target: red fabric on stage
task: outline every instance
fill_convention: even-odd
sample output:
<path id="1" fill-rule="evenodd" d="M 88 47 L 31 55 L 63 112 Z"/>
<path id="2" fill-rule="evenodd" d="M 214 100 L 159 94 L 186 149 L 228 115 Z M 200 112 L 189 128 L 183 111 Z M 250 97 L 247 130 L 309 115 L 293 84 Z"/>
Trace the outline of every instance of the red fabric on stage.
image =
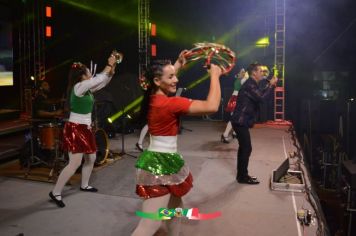
<path id="1" fill-rule="evenodd" d="M 182 183 L 175 185 L 158 185 L 148 186 L 140 185 L 136 185 L 136 192 L 139 196 L 147 199 L 148 198 L 159 197 L 170 193 L 175 196 L 180 197 L 184 196 L 185 194 L 189 192 L 193 185 L 192 186 L 193 179 L 191 173 L 189 173 L 188 177 Z"/>
<path id="2" fill-rule="evenodd" d="M 96 142 L 94 134 L 92 128 L 87 125 L 82 124 L 78 124 L 70 122 L 66 122 L 64 127 L 63 134 L 63 149 L 64 151 L 68 151 L 74 153 L 83 153 L 88 154 L 95 153 L 97 149 L 96 148 Z"/>
<path id="3" fill-rule="evenodd" d="M 229 100 L 225 109 L 226 112 L 233 112 L 236 106 L 237 102 L 237 97 L 236 95 L 232 95 Z"/>

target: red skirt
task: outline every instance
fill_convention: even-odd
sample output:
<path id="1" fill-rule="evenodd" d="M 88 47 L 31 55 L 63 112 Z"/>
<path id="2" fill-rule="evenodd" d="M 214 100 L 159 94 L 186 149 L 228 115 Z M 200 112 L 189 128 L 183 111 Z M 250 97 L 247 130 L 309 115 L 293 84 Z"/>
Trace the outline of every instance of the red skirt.
<path id="1" fill-rule="evenodd" d="M 136 185 L 136 192 L 139 196 L 144 198 L 146 199 L 155 197 L 159 197 L 170 193 L 178 197 L 182 197 L 184 195 L 189 192 L 193 185 L 192 186 L 193 179 L 191 173 L 189 173 L 188 177 L 182 183 L 175 185 L 155 185 L 151 186 L 141 185 Z"/>
<path id="2" fill-rule="evenodd" d="M 237 97 L 236 95 L 232 95 L 229 100 L 225 109 L 226 112 L 233 112 L 236 106 L 237 101 Z"/>
<path id="3" fill-rule="evenodd" d="M 74 123 L 70 122 L 66 122 L 64 127 L 63 134 L 63 150 L 66 151 L 74 153 L 82 153 L 89 154 L 97 152 L 95 136 L 93 132 L 92 128 L 87 125 Z"/>

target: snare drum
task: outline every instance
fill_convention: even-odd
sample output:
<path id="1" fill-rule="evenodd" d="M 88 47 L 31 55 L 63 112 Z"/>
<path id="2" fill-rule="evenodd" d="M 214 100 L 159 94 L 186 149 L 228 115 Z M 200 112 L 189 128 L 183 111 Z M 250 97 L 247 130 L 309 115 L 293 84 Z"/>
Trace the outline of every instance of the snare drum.
<path id="1" fill-rule="evenodd" d="M 42 124 L 38 126 L 38 131 L 39 135 L 38 137 L 38 141 L 40 148 L 45 149 L 54 150 L 56 147 L 56 142 L 58 142 L 60 137 L 60 128 L 59 124 L 53 123 L 45 123 L 47 124 Z"/>

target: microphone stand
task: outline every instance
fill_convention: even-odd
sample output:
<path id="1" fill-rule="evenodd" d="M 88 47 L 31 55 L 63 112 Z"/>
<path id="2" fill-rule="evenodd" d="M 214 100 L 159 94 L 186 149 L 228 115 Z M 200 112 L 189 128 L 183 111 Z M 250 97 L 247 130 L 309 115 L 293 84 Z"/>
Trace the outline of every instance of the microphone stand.
<path id="1" fill-rule="evenodd" d="M 127 155 L 133 157 L 133 158 L 137 158 L 138 157 L 131 154 L 125 152 L 125 135 L 126 121 L 129 117 L 128 115 L 122 115 L 124 116 L 120 119 L 122 119 L 121 122 L 122 120 L 121 127 L 121 142 L 122 140 L 121 152 L 117 155 L 122 156 Z M 123 109 L 123 114 L 124 114 L 124 110 Z"/>

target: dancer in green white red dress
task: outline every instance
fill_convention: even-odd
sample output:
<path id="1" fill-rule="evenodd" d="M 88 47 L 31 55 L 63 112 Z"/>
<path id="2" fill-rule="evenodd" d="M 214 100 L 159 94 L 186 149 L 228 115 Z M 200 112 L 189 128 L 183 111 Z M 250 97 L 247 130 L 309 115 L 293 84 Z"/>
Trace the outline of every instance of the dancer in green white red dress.
<path id="1" fill-rule="evenodd" d="M 193 178 L 183 158 L 177 151 L 177 136 L 179 128 L 179 116 L 184 115 L 201 115 L 213 113 L 217 111 L 220 103 L 221 93 L 219 78 L 223 71 L 217 66 L 211 63 L 210 70 L 210 88 L 206 100 L 193 100 L 182 97 L 172 97 L 168 96 L 175 93 L 178 81 L 176 73 L 185 62 L 184 55 L 185 51 L 183 51 L 174 65 L 167 60 L 155 61 L 150 65 L 145 75 L 145 87 L 147 87 L 141 109 L 147 118 L 150 137 L 150 143 L 148 149 L 143 152 L 139 157 L 136 164 L 137 171 L 136 178 L 136 193 L 144 199 L 142 209 L 143 212 L 156 212 L 160 208 L 166 208 L 171 197 L 181 197 L 187 193 L 192 187 Z M 161 221 L 157 221 L 142 218 L 132 235 L 153 235 L 161 225 Z"/>
<path id="2" fill-rule="evenodd" d="M 107 64 L 102 72 L 93 77 L 92 72 L 83 64 L 79 62 L 72 64 L 69 74 L 69 78 L 67 91 L 70 109 L 70 115 L 68 120 L 65 124 L 63 132 L 63 150 L 68 151 L 69 159 L 68 165 L 63 169 L 53 189 L 49 194 L 50 198 L 56 203 L 58 207 L 66 207 L 61 196 L 62 191 L 65 185 L 81 164 L 83 156 L 85 156 L 82 172 L 81 185 L 80 190 L 88 192 L 97 192 L 97 189 L 89 185 L 89 181 L 96 158 L 96 143 L 93 129 L 92 128 L 92 117 L 91 113 L 93 109 L 94 101 L 93 92 L 97 91 L 106 86 L 110 81 L 115 71 L 116 61 L 115 50 L 107 60 Z"/>

